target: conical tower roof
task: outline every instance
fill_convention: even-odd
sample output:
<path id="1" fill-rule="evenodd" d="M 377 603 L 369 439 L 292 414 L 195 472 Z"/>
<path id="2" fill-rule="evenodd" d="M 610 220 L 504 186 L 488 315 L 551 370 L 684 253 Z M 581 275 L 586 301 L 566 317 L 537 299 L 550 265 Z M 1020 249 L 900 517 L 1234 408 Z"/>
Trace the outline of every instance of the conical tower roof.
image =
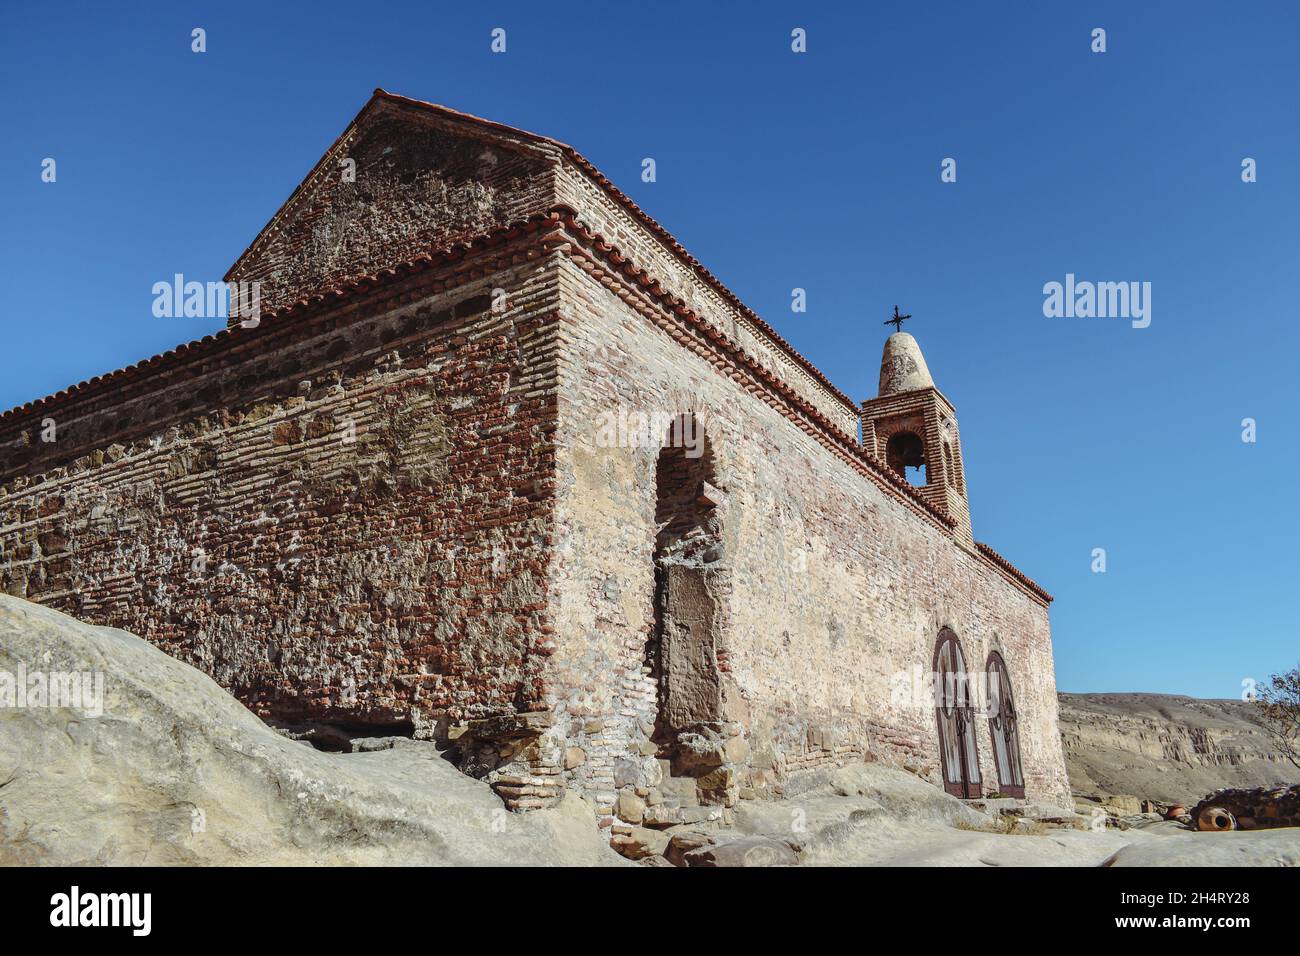
<path id="1" fill-rule="evenodd" d="M 934 386 L 928 366 L 917 342 L 911 334 L 901 331 L 890 335 L 885 344 L 882 359 L 879 383 L 879 396 L 883 396 L 926 388 Z"/>

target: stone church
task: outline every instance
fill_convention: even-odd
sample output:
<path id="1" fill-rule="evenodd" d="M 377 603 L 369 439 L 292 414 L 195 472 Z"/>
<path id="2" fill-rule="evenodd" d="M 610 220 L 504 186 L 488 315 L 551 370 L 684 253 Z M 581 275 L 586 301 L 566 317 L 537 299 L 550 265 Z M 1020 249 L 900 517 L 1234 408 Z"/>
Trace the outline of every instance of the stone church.
<path id="1" fill-rule="evenodd" d="M 630 806 L 649 823 L 716 818 L 739 800 L 781 795 L 819 768 L 872 759 L 905 767 L 963 797 L 1001 793 L 1063 804 L 1069 796 L 1057 718 L 1048 593 L 972 534 L 959 421 L 911 335 L 898 331 L 885 340 L 879 394 L 857 405 L 572 147 L 535 134 L 379 90 L 230 268 L 226 281 L 259 284 L 261 315 L 0 415 L 0 573 L 4 590 L 89 621 L 130 630 L 210 674 L 266 720 L 344 750 L 354 738 L 404 734 L 438 741 L 467 772 L 488 779 L 511 808 L 530 809 L 576 790 L 607 820 Z"/>

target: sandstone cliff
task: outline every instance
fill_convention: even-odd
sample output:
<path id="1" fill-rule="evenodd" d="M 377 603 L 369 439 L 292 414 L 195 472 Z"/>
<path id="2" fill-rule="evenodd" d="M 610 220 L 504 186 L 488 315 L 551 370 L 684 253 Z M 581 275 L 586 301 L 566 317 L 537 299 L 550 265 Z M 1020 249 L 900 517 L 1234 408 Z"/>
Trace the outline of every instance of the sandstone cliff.
<path id="1" fill-rule="evenodd" d="M 1161 694 L 1060 694 L 1060 725 L 1071 786 L 1075 795 L 1122 794 L 1190 806 L 1207 794 L 1223 787 L 1251 787 L 1300 782 L 1300 770 L 1277 756 L 1247 703 L 1234 700 L 1208 700 Z"/>

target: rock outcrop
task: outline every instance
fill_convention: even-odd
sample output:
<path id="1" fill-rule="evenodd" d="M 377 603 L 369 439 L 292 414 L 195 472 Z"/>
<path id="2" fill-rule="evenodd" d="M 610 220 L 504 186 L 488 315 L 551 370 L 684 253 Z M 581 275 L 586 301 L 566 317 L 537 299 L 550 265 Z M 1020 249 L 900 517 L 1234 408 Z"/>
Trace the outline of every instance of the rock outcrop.
<path id="1" fill-rule="evenodd" d="M 618 806 L 629 822 L 601 831 L 593 807 L 569 793 L 533 813 L 510 813 L 489 785 L 457 771 L 432 744 L 404 738 L 349 738 L 349 752 L 325 752 L 270 729 L 206 676 L 126 632 L 82 624 L 50 609 L 0 595 L 0 865 L 393 865 L 634 865 L 711 867 L 817 865 L 1173 865 L 1202 862 L 1218 865 L 1294 865 L 1300 861 L 1300 827 L 1253 834 L 1199 833 L 1179 824 L 1141 819 L 1117 828 L 1102 813 L 1084 814 L 1008 799 L 963 802 L 904 770 L 867 762 L 806 773 L 797 795 L 781 800 L 741 800 L 731 809 L 734 827 L 710 815 L 680 823 L 656 818 L 657 804 L 626 797 Z"/>
<path id="2" fill-rule="evenodd" d="M 589 865 L 625 863 L 598 836 L 591 807 L 570 795 L 551 808 L 528 814 L 510 813 L 487 784 L 462 775 L 430 744 L 397 738 L 368 753 L 327 753 L 274 732 L 206 676 L 127 632 L 82 624 L 56 611 L 0 594 L 0 865 L 209 865 L 393 865 Z M 21 673 L 25 691 L 58 686 L 89 690 L 74 706 L 52 706 L 48 694 L 28 695 L 22 707 L 2 699 Z M 102 700 L 96 703 L 96 678 L 101 678 Z"/>
<path id="3" fill-rule="evenodd" d="M 1300 771 L 1276 754 L 1248 703 L 1232 700 L 1209 700 L 1158 694 L 1063 694 L 1059 695 L 1059 720 L 1071 785 L 1075 795 L 1095 795 L 1109 798 L 1119 795 L 1190 806 L 1209 793 L 1224 788 L 1268 787 L 1300 782 Z"/>
<path id="4" fill-rule="evenodd" d="M 1158 824 L 1158 828 L 1172 828 L 1165 834 L 1156 829 L 1154 838 L 1129 843 L 1101 865 L 1118 867 L 1300 867 L 1300 830 L 1282 830 L 1193 834 L 1175 831 L 1176 824 Z"/>

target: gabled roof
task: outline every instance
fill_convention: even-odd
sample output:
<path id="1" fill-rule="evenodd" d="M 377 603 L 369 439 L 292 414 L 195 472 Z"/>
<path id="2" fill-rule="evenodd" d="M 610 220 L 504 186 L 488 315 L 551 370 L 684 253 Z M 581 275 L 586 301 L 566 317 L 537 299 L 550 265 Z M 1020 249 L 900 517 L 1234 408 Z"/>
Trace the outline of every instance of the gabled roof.
<path id="1" fill-rule="evenodd" d="M 325 166 L 334 150 L 363 117 L 381 103 L 389 103 L 428 112 L 441 117 L 471 124 L 482 130 L 556 148 L 587 174 L 612 198 L 621 205 L 658 238 L 699 277 L 805 371 L 851 414 L 856 416 L 859 407 L 817 368 L 710 272 L 663 227 L 620 190 L 573 147 L 554 139 L 439 105 L 409 98 L 377 88 L 371 97 L 313 168 L 227 271 L 224 277 L 228 282 L 239 267 L 275 229 L 297 204 L 318 172 Z M 10 422 L 23 413 L 29 413 L 77 393 L 84 394 L 89 386 L 101 386 L 128 374 L 137 374 L 178 353 L 183 353 L 204 342 L 223 336 L 223 330 L 113 372 L 105 373 L 0 413 L 0 421 Z M 369 273 L 359 273 L 341 281 L 331 288 L 318 289 L 311 298 L 335 295 L 338 291 L 377 278 Z M 439 255 L 441 248 L 430 248 L 430 255 Z M 392 274 L 393 269 L 384 269 L 380 274 Z M 281 314 L 290 311 L 287 307 L 276 311 Z"/>
<path id="2" fill-rule="evenodd" d="M 550 145 L 563 151 L 572 148 L 543 136 L 436 104 L 411 99 L 376 88 L 371 97 L 358 112 L 271 218 L 262 228 L 227 271 L 223 279 L 230 281 L 242 263 L 270 236 L 304 196 L 320 171 L 328 166 L 331 156 L 357 126 L 380 105 L 386 103 L 415 107 L 442 118 L 465 122 L 481 130 L 493 132 L 514 139 Z"/>
<path id="3" fill-rule="evenodd" d="M 325 167 L 335 149 L 362 120 L 381 103 L 394 104 L 472 126 L 480 130 L 556 149 L 595 181 L 605 193 L 622 206 L 692 270 L 695 275 L 738 311 L 780 350 L 785 353 L 853 416 L 858 412 L 858 405 L 838 388 L 812 363 L 742 301 L 678 242 L 669 231 L 649 215 L 573 147 L 556 139 L 440 105 L 399 95 L 377 87 L 371 97 L 277 212 L 262 229 L 223 277 L 229 281 L 242 263 L 273 233 L 282 221 L 296 206 L 320 170 Z"/>

